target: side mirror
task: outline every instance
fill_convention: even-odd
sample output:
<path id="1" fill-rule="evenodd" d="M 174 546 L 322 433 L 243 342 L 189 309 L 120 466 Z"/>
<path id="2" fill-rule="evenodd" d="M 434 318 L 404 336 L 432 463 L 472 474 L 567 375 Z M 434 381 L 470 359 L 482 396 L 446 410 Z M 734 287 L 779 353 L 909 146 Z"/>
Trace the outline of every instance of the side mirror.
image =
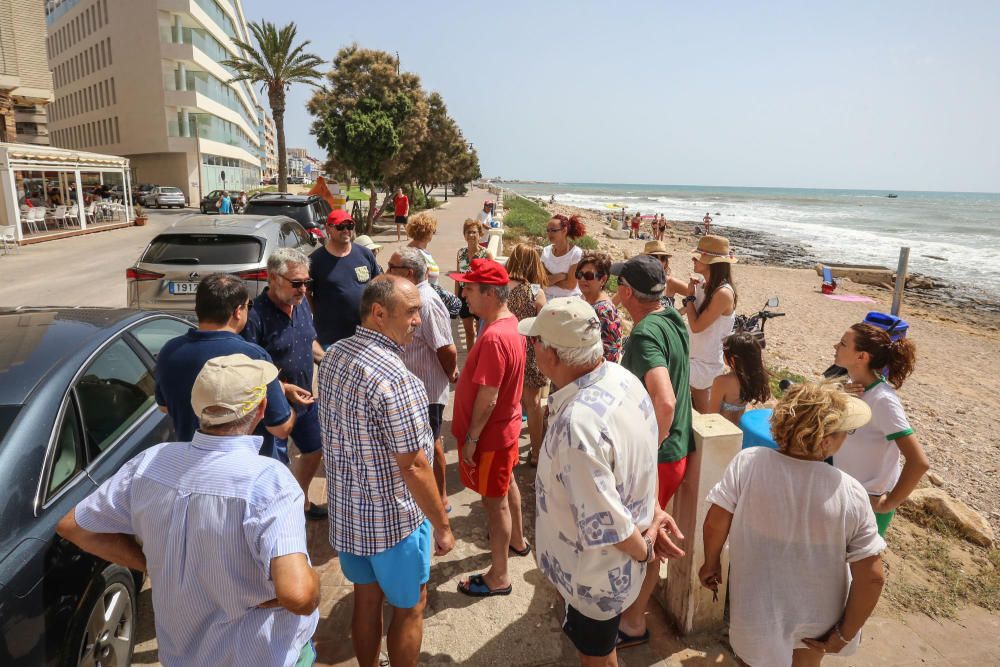
<path id="1" fill-rule="evenodd" d="M 777 308 L 779 305 L 779 301 L 778 297 L 771 297 L 767 302 L 767 307 L 772 308 Z"/>

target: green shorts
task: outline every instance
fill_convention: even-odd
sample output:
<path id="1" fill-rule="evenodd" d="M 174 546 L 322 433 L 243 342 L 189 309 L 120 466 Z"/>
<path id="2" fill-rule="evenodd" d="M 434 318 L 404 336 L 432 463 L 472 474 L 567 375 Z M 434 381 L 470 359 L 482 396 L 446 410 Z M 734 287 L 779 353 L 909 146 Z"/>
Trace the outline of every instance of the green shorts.
<path id="1" fill-rule="evenodd" d="M 875 513 L 875 516 L 878 529 L 878 534 L 882 537 L 884 537 L 886 531 L 895 513 L 895 509 L 885 513 Z"/>
<path id="2" fill-rule="evenodd" d="M 311 639 L 303 645 L 298 659 L 294 667 L 311 667 L 314 665 L 317 655 Z"/>

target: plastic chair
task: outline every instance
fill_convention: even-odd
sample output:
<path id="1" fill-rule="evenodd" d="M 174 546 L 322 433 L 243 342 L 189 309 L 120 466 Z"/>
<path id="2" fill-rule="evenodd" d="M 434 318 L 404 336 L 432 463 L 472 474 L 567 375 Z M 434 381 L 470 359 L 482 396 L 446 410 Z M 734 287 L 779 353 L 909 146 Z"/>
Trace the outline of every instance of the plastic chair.
<path id="1" fill-rule="evenodd" d="M 4 254 L 9 254 L 8 246 L 12 246 L 16 252 L 19 248 L 16 237 L 16 229 L 14 225 L 5 225 L 0 227 L 0 242 Z"/>
<path id="2" fill-rule="evenodd" d="M 96 204 L 92 201 L 85 210 L 85 214 L 88 224 L 96 224 L 97 219 L 96 208 Z"/>
<path id="3" fill-rule="evenodd" d="M 27 228 L 28 232 L 38 234 L 38 229 L 35 220 L 34 214 L 32 213 L 33 209 L 23 205 L 20 209 L 21 214 L 20 219 L 24 226 Z"/>
<path id="4" fill-rule="evenodd" d="M 49 231 L 47 224 L 46 213 L 47 213 L 46 209 L 39 207 L 34 207 L 29 212 L 29 217 L 36 223 L 35 227 L 37 231 L 37 223 L 41 223 L 45 227 L 45 231 Z"/>
<path id="5" fill-rule="evenodd" d="M 78 205 L 74 203 L 69 209 L 65 215 L 65 219 L 68 227 L 71 224 L 75 224 L 76 226 L 80 226 L 79 214 L 79 210 Z"/>
<path id="6" fill-rule="evenodd" d="M 53 220 L 56 225 L 64 228 L 68 227 L 66 220 L 67 206 L 61 205 L 55 208 L 49 219 Z"/>

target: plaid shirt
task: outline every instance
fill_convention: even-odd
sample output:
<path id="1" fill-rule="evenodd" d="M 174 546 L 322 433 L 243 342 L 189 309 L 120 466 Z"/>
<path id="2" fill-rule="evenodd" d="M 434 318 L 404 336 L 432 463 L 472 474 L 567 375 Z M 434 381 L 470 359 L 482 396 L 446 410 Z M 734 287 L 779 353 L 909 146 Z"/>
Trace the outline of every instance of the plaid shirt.
<path id="1" fill-rule="evenodd" d="M 408 490 L 393 454 L 413 453 L 423 448 L 429 461 L 433 461 L 433 439 L 428 420 L 428 399 L 422 382 L 407 369 L 399 356 L 402 348 L 384 335 L 359 326 L 355 335 L 337 342 L 329 348 L 318 370 L 319 403 L 330 514 L 330 543 L 336 550 L 360 556 L 369 556 L 387 550 L 411 534 L 426 519 Z"/>

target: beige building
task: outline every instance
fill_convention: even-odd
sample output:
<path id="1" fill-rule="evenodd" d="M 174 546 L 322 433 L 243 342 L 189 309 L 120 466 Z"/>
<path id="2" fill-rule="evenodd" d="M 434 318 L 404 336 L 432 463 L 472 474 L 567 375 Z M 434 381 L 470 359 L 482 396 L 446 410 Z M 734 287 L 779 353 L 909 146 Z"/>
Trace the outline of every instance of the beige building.
<path id="1" fill-rule="evenodd" d="M 0 0 L 0 142 L 18 142 L 26 144 L 45 145 L 50 144 L 46 107 L 53 99 L 53 80 L 46 57 L 46 38 L 45 7 L 42 0 Z"/>
<path id="2" fill-rule="evenodd" d="M 50 106 L 49 125 L 53 146 L 123 155 L 130 160 L 134 184 L 150 183 L 180 187 L 195 206 L 203 195 L 215 189 L 245 190 L 256 186 L 262 177 L 256 94 L 246 82 L 228 84 L 233 73 L 219 63 L 239 53 L 232 39 L 250 41 L 240 0 L 47 0 L 49 62 L 55 82 L 55 102 Z"/>
<path id="3" fill-rule="evenodd" d="M 277 178 L 277 167 L 276 136 L 275 126 L 272 117 L 262 106 L 258 105 L 258 126 L 259 138 L 261 143 L 259 153 L 262 163 L 262 179 Z"/>

